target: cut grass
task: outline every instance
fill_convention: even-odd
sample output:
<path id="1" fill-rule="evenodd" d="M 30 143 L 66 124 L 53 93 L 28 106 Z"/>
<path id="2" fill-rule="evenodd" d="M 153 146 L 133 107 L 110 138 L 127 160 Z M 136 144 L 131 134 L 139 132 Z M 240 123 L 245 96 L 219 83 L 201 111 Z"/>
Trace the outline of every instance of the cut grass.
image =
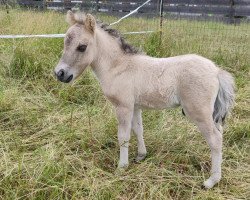
<path id="1" fill-rule="evenodd" d="M 249 157 L 250 149 L 250 116 L 249 53 L 250 41 L 249 37 L 250 29 L 249 24 L 242 24 L 236 27 L 214 22 L 195 22 L 166 20 L 164 24 L 162 46 L 159 46 L 159 34 L 125 36 L 129 41 L 152 56 L 164 57 L 190 53 L 196 53 L 214 60 L 218 65 L 234 74 L 238 89 L 235 109 L 227 123 L 224 135 L 223 158 L 223 179 L 214 189 L 206 191 L 200 188 L 201 184 L 209 176 L 210 162 L 210 152 L 203 138 L 194 125 L 181 115 L 181 110 L 145 111 L 143 115 L 145 132 L 145 140 L 148 152 L 146 160 L 139 164 L 132 163 L 136 153 L 136 140 L 132 138 L 130 150 L 130 159 L 131 163 L 128 169 L 121 174 L 116 171 L 119 150 L 116 136 L 117 124 L 112 107 L 103 96 L 98 83 L 89 70 L 77 82 L 72 85 L 61 84 L 54 79 L 52 71 L 59 59 L 63 46 L 63 39 L 34 39 L 0 40 L 0 185 L 0 199 L 184 199 L 250 199 L 250 161 Z M 0 10 L 0 34 L 25 34 L 62 33 L 67 30 L 67 25 L 64 21 L 64 15 L 54 12 L 45 12 L 23 11 L 16 9 L 7 14 L 4 10 Z M 116 27 L 123 32 L 143 30 L 158 29 L 158 19 L 139 19 L 129 18 Z M 116 20 L 112 17 L 100 16 L 104 21 L 112 22 Z"/>

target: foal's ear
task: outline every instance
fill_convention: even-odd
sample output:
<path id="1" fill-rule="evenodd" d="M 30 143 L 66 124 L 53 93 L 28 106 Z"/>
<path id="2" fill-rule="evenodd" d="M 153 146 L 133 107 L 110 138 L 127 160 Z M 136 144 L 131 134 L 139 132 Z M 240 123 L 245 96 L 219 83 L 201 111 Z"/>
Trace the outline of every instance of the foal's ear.
<path id="1" fill-rule="evenodd" d="M 66 18 L 67 23 L 70 25 L 72 25 L 76 23 L 76 20 L 74 14 L 70 9 L 67 13 Z"/>
<path id="2" fill-rule="evenodd" d="M 96 25 L 96 21 L 94 17 L 90 14 L 87 14 L 86 16 L 85 23 L 85 27 L 92 33 L 94 33 Z"/>

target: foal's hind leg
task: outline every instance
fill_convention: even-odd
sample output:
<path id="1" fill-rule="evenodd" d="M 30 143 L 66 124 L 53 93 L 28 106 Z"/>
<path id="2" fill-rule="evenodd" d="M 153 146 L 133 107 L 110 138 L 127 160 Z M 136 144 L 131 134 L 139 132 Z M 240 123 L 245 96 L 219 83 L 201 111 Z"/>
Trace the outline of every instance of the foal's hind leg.
<path id="1" fill-rule="evenodd" d="M 137 154 L 136 161 L 138 162 L 142 160 L 146 157 L 146 149 L 143 137 L 143 126 L 142 121 L 141 110 L 139 109 L 135 109 L 132 121 L 132 129 L 134 132 L 137 138 L 138 152 L 138 156 Z"/>
<path id="2" fill-rule="evenodd" d="M 209 109 L 210 106 L 207 106 L 203 105 L 198 108 L 197 106 L 193 106 L 185 109 L 185 113 L 189 116 L 192 121 L 194 121 L 205 138 L 209 146 L 210 147 L 212 160 L 211 175 L 204 183 L 205 188 L 210 189 L 208 188 L 212 188 L 215 184 L 219 182 L 221 178 L 221 174 L 222 152 L 222 134 L 215 125 L 212 116 L 212 109 Z"/>
<path id="3" fill-rule="evenodd" d="M 212 119 L 208 120 L 210 121 L 198 122 L 197 124 L 200 130 L 204 136 L 209 146 L 211 151 L 212 163 L 211 171 L 211 175 L 204 183 L 205 188 L 209 189 L 213 187 L 214 185 L 220 181 L 221 177 L 221 173 L 222 155 L 222 134 L 216 127 Z"/>

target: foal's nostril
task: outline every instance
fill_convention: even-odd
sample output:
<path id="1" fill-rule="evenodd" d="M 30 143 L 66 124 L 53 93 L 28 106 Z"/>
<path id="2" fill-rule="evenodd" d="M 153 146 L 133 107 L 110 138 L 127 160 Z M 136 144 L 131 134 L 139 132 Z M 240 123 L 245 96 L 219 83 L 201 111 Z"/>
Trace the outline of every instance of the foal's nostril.
<path id="1" fill-rule="evenodd" d="M 63 78 L 65 73 L 63 69 L 61 69 L 57 74 L 58 78 Z"/>
<path id="2" fill-rule="evenodd" d="M 63 81 L 64 80 L 65 72 L 62 68 L 61 70 L 59 70 L 56 74 L 58 80 Z"/>
<path id="3" fill-rule="evenodd" d="M 65 83 L 69 83 L 73 78 L 73 74 L 69 75 L 67 73 L 64 69 L 60 69 L 62 70 L 59 70 L 56 74 L 58 80 Z"/>

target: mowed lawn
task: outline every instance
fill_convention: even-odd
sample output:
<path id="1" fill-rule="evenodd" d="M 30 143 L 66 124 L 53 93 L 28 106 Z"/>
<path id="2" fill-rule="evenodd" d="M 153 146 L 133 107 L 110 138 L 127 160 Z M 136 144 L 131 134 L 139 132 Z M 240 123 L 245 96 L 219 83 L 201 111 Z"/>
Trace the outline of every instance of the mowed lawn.
<path id="1" fill-rule="evenodd" d="M 69 85 L 58 82 L 53 75 L 53 70 L 59 59 L 63 48 L 63 38 L 0 39 L 0 199 L 105 199 L 184 199 L 250 199 L 250 85 L 249 81 L 250 55 L 250 24 L 230 25 L 212 22 L 203 22 L 180 20 L 164 20 L 162 42 L 159 46 L 159 34 L 129 35 L 125 37 L 129 42 L 150 55 L 160 57 L 166 57 L 190 53 L 198 54 L 209 58 L 222 68 L 232 73 L 236 77 L 237 91 L 236 105 L 225 126 L 223 153 L 223 177 L 220 183 L 210 190 L 201 189 L 202 182 L 209 176 L 210 162 L 210 151 L 205 141 L 195 127 L 186 117 L 181 114 L 181 109 L 157 111 L 144 111 L 143 117 L 145 133 L 145 140 L 148 152 L 147 158 L 139 164 L 132 162 L 136 155 L 136 140 L 133 136 L 130 147 L 130 165 L 123 173 L 116 170 L 118 161 L 119 149 L 117 138 L 117 122 L 111 105 L 104 97 L 97 81 L 89 69 L 74 83 Z M 53 12 L 43 12 L 25 11 L 17 9 L 10 10 L 9 14 L 2 8 L 0 12 L 0 34 L 29 34 L 64 33 L 68 27 L 66 23 L 64 14 Z M 159 19 L 130 18 L 113 27 L 123 32 L 147 30 L 158 30 L 159 24 Z M 98 16 L 106 22 L 113 22 L 116 18 L 105 16 Z"/>

